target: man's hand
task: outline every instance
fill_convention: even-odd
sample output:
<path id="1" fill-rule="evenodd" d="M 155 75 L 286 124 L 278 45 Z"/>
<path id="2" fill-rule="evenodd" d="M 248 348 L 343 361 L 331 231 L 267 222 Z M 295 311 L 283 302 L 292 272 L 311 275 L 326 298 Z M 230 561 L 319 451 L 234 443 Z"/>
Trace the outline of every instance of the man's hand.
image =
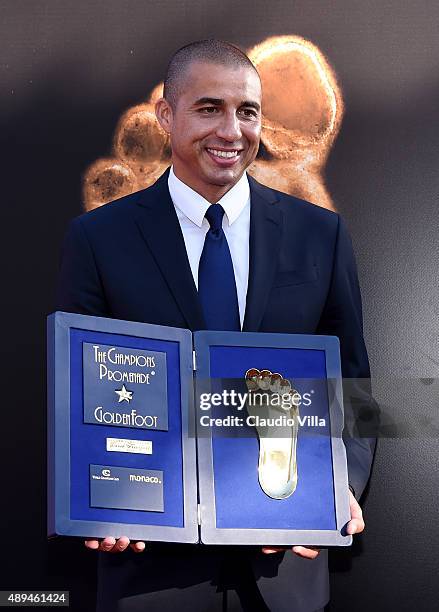
<path id="1" fill-rule="evenodd" d="M 317 557 L 321 549 L 315 547 L 293 546 L 291 549 L 297 556 L 309 559 L 313 559 Z M 269 554 L 284 551 L 290 549 L 287 547 L 263 547 L 262 550 L 265 554 Z"/>
<path id="2" fill-rule="evenodd" d="M 351 519 L 347 525 L 347 532 L 349 535 L 353 535 L 357 533 L 361 533 L 365 528 L 365 523 L 363 519 L 362 509 L 361 508 L 351 491 L 349 490 L 350 509 Z"/>
<path id="3" fill-rule="evenodd" d="M 349 496 L 351 520 L 348 522 L 346 530 L 349 535 L 353 535 L 357 533 L 361 533 L 365 528 L 365 523 L 363 519 L 362 511 L 360 506 L 350 490 L 349 491 Z M 320 549 L 315 547 L 293 546 L 292 551 L 299 556 L 308 559 L 313 559 L 318 556 Z M 269 554 L 278 552 L 289 549 L 286 547 L 263 547 L 262 550 L 265 554 Z"/>
<path id="4" fill-rule="evenodd" d="M 133 551 L 137 553 L 143 552 L 145 549 L 145 542 L 139 541 L 130 543 L 129 537 L 121 536 L 117 541 L 112 537 L 106 537 L 100 541 L 95 539 L 89 540 L 85 540 L 85 546 L 89 549 L 115 553 L 124 551 L 130 546 Z"/>

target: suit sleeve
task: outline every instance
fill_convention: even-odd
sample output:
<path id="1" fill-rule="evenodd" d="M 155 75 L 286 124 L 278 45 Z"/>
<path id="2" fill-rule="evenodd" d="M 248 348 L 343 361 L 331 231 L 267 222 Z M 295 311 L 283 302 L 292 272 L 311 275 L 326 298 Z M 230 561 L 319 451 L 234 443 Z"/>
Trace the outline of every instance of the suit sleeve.
<path id="1" fill-rule="evenodd" d="M 99 316 L 109 316 L 107 303 L 91 246 L 80 218 L 76 218 L 70 224 L 63 244 L 60 270 L 56 294 L 56 310 Z"/>
<path id="2" fill-rule="evenodd" d="M 355 260 L 349 234 L 342 219 L 338 216 L 338 226 L 331 282 L 325 306 L 318 328 L 318 333 L 334 335 L 340 339 L 341 363 L 342 367 L 345 423 L 343 438 L 346 447 L 349 482 L 357 499 L 361 497 L 370 475 L 375 450 L 379 413 L 378 407 L 371 394 L 370 370 L 367 352 L 363 336 L 362 305 Z"/>

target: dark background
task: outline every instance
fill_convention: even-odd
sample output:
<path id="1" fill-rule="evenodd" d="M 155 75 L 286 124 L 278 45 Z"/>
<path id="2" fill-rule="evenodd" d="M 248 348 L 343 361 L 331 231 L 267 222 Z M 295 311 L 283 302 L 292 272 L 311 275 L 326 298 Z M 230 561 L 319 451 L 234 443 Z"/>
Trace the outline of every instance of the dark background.
<path id="1" fill-rule="evenodd" d="M 345 216 L 352 233 L 363 291 L 365 328 L 377 396 L 385 417 L 370 489 L 364 503 L 368 531 L 356 539 L 352 554 L 337 553 L 332 557 L 332 610 L 366 612 L 373 608 L 417 612 L 436 610 L 439 593 L 438 459 L 439 453 L 438 381 L 439 357 L 438 243 L 439 141 L 439 3 L 433 2 L 333 0 L 329 3 L 304 0 L 297 2 L 255 0 L 193 1 L 11 1 L 1 1 L 0 112 L 2 196 L 1 216 L 2 274 L 2 402 L 1 406 L 2 554 L 1 589 L 70 589 L 74 610 L 94 609 L 94 553 L 84 550 L 80 541 L 45 541 L 45 315 L 52 311 L 60 244 L 68 220 L 81 212 L 81 175 L 91 162 L 110 153 L 112 132 L 123 110 L 145 99 L 153 86 L 163 78 L 169 53 L 188 41 L 215 36 L 248 48 L 271 35 L 298 34 L 314 42 L 334 66 L 343 90 L 347 113 L 327 166 L 327 184 L 339 210 Z"/>

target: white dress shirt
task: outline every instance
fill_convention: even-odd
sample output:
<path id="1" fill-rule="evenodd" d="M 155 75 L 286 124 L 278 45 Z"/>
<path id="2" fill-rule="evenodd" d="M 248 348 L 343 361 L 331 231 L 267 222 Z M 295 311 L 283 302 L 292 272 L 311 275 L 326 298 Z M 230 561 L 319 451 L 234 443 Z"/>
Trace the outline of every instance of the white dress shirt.
<path id="1" fill-rule="evenodd" d="M 249 269 L 250 200 L 250 190 L 247 176 L 245 172 L 239 180 L 218 202 L 223 208 L 225 212 L 222 225 L 230 250 L 234 271 L 238 300 L 241 328 L 243 324 L 245 311 Z M 171 166 L 168 181 L 169 192 L 173 201 L 182 232 L 191 269 L 195 284 L 198 289 L 198 269 L 206 235 L 209 229 L 209 224 L 204 215 L 211 203 L 176 177 Z"/>

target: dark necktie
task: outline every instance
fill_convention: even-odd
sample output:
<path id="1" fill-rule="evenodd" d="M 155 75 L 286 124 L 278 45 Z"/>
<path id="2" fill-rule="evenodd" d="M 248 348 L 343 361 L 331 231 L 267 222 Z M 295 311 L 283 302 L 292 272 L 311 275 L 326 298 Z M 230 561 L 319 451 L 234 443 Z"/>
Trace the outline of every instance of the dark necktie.
<path id="1" fill-rule="evenodd" d="M 220 204 L 213 204 L 208 209 L 205 216 L 210 226 L 205 238 L 205 242 L 199 264 L 198 277 L 198 291 L 207 329 L 215 330 L 240 331 L 240 324 L 238 300 L 232 260 L 226 237 L 222 228 L 222 220 L 225 212 Z"/>

